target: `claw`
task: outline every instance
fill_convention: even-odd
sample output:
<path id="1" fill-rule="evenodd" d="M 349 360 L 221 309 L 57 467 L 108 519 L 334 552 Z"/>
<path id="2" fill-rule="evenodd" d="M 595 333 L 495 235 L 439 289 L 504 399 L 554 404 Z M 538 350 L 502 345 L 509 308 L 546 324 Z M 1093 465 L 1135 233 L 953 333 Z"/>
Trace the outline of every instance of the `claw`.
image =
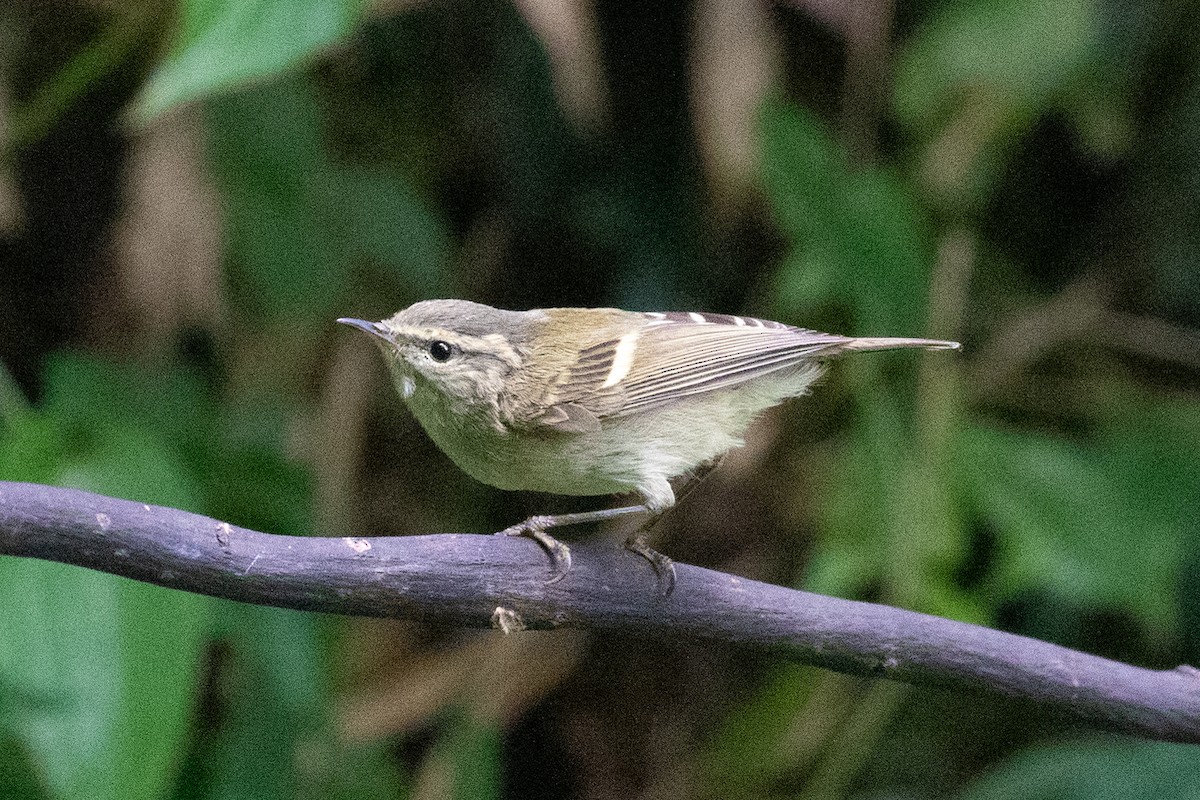
<path id="1" fill-rule="evenodd" d="M 560 582 L 572 569 L 572 560 L 569 548 L 563 543 L 546 533 L 544 529 L 553 518 L 542 516 L 536 516 L 498 532 L 497 535 L 526 537 L 534 540 L 547 554 L 551 563 L 551 577 L 544 582 L 548 585 Z"/>
<path id="2" fill-rule="evenodd" d="M 648 546 L 643 535 L 635 535 L 627 540 L 625 544 L 626 549 L 646 559 L 654 570 L 659 583 L 660 597 L 665 598 L 672 594 L 676 580 L 676 572 L 672 559 L 654 550 Z"/>

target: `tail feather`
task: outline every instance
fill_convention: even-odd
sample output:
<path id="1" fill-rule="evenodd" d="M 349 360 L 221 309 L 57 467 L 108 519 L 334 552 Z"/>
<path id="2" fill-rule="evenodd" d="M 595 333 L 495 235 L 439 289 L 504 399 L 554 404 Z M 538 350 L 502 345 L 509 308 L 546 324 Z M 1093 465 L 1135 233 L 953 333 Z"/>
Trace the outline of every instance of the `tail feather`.
<path id="1" fill-rule="evenodd" d="M 961 347 L 960 343 L 954 341 L 911 338 L 879 337 L 850 338 L 841 348 L 845 351 L 869 351 L 908 348 L 921 348 L 931 350 L 955 350 Z"/>

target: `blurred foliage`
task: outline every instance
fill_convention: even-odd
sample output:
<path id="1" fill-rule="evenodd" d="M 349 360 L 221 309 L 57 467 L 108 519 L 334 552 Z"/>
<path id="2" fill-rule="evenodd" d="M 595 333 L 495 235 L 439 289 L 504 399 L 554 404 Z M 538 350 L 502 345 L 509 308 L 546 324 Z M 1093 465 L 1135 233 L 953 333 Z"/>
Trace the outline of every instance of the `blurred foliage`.
<path id="1" fill-rule="evenodd" d="M 0 583 L 4 588 L 6 613 L 0 638 L 0 683 L 3 687 L 2 714 L 40 769 L 40 779 L 57 798 L 160 797 L 170 784 L 176 758 L 187 738 L 211 606 L 211 600 L 60 565 L 7 559 L 0 563 Z M 68 356 L 49 366 L 45 400 L 38 410 L 7 408 L 0 472 L 3 479 L 68 484 L 111 495 L 195 510 L 201 489 L 166 429 L 172 412 L 193 416 L 198 402 L 189 394 L 176 392 L 178 385 Z"/>
<path id="2" fill-rule="evenodd" d="M 1026 753 L 987 776 L 963 796 L 963 800 L 1002 800 L 1006 798 L 1061 800 L 1135 800 L 1166 797 L 1181 797 L 1200 780 L 1200 755 L 1194 746 L 1123 742 L 1112 743 L 1060 745 Z"/>
<path id="3" fill-rule="evenodd" d="M 503 524 L 565 500 L 490 493 L 451 469 L 389 395 L 371 349 L 330 324 L 340 314 L 380 318 L 421 297 L 459 295 L 507 306 L 608 304 L 747 312 L 845 333 L 961 338 L 964 354 L 897 353 L 846 360 L 813 394 L 752 430 L 751 444 L 665 521 L 662 548 L 685 561 L 1002 627 L 1157 668 L 1200 659 L 1200 391 L 1200 240 L 1200 35 L 1185 3 L 1000 0 L 897 5 L 889 41 L 859 50 L 873 29 L 829 3 L 741 4 L 718 0 L 663 9 L 605 4 L 414 4 L 278 0 L 60 4 L 61 20 L 25 0 L 0 10 L 0 479 L 58 484 L 192 510 L 277 534 L 406 533 Z M 560 657 L 447 631 L 330 619 L 219 602 L 63 566 L 9 559 L 0 563 L 0 797 L 67 798 L 684 797 L 1188 797 L 1200 764 L 1195 749 L 1095 737 L 1011 702 L 857 680 L 712 646 L 560 638 Z"/>
<path id="4" fill-rule="evenodd" d="M 306 80 L 285 80 L 214 100 L 209 109 L 212 158 L 221 184 L 236 272 L 231 274 L 242 300 L 258 312 L 294 320 L 321 320 L 336 314 L 336 303 L 345 301 L 353 265 L 364 260 L 397 270 L 417 297 L 433 292 L 446 247 L 443 228 L 403 180 L 380 171 L 332 164 L 321 138 L 320 112 L 311 86 Z"/>
<path id="5" fill-rule="evenodd" d="M 828 303 L 841 303 L 853 316 L 849 324 L 856 330 L 915 330 L 921 327 L 926 301 L 929 265 L 933 254 L 930 229 L 897 177 L 877 168 L 851 168 L 846 155 L 813 115 L 794 105 L 772 102 L 763 111 L 764 179 L 778 223 L 798 244 L 780 266 L 776 300 L 785 318 L 798 317 Z"/>
<path id="6" fill-rule="evenodd" d="M 134 112 L 145 121 L 178 105 L 294 68 L 323 49 L 350 34 L 365 5 L 364 0 L 287 0 L 271 2 L 235 2 L 231 0 L 192 0 L 180 5 L 181 16 L 171 49 L 145 85 L 134 105 Z"/>

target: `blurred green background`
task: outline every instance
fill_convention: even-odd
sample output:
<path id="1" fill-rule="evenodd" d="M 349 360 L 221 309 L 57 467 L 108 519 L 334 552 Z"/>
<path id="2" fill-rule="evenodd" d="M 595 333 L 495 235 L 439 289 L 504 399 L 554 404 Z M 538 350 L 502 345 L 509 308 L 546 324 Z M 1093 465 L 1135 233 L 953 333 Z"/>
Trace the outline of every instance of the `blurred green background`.
<path id="1" fill-rule="evenodd" d="M 379 319 L 418 299 L 453 295 L 513 308 L 593 305 L 748 313 L 846 334 L 958 337 L 964 352 L 863 355 L 838 364 L 810 398 L 767 414 L 728 462 L 661 525 L 656 546 L 676 558 L 750 577 L 975 621 L 1156 668 L 1200 660 L 1200 25 L 1189 3 L 1056 0 L 651 3 L 185 0 L 181 3 L 13 0 L 0 8 L 0 479 L 52 483 L 180 507 L 276 534 L 369 535 L 496 530 L 531 513 L 591 507 L 595 502 L 501 493 L 471 482 L 437 452 L 389 391 L 375 348 L 332 321 L 342 314 Z M 95 800 L 142 798 L 1168 798 L 1200 793 L 1200 750 L 1099 735 L 1009 701 L 853 679 L 732 648 L 575 631 L 510 636 L 238 606 L 54 564 L 0 559 L 0 797 Z"/>

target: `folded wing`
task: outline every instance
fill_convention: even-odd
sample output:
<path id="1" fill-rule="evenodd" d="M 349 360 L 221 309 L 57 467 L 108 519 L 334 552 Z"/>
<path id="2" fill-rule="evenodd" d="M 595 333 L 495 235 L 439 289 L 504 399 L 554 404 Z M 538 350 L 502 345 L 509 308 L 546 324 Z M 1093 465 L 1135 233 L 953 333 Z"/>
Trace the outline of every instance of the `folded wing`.
<path id="1" fill-rule="evenodd" d="M 702 393 L 728 389 L 765 376 L 810 367 L 813 361 L 835 356 L 843 352 L 914 347 L 936 349 L 956 348 L 958 343 L 935 340 L 895 338 L 851 338 L 748 317 L 694 313 L 645 313 L 646 324 L 629 334 L 585 348 L 571 368 L 564 373 L 554 392 L 555 403 L 538 422 L 573 431 L 593 429 L 603 417 L 634 414 Z"/>

